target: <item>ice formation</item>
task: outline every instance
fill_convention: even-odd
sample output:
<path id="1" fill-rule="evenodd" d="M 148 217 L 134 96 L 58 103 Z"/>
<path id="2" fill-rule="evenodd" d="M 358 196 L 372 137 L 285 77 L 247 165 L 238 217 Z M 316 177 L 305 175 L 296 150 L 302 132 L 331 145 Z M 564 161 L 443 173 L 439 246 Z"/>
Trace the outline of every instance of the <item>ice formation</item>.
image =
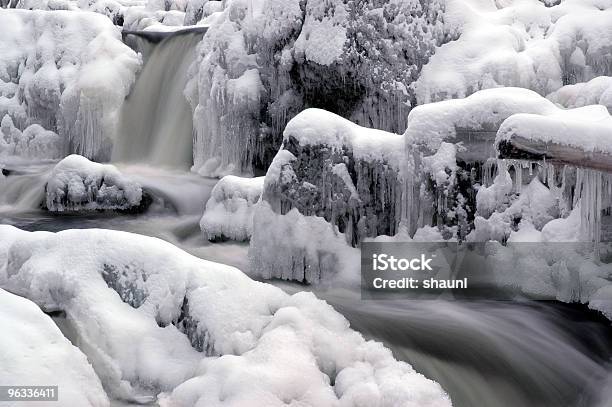
<path id="1" fill-rule="evenodd" d="M 7 385 L 45 385 L 52 384 L 57 386 L 58 404 L 66 406 L 103 407 L 109 406 L 109 401 L 96 374 L 83 353 L 65 338 L 49 316 L 45 315 L 37 305 L 30 301 L 0 289 L 0 321 L 3 331 L 0 341 L 0 346 L 3 350 L 0 356 L 0 382 Z"/>
<path id="2" fill-rule="evenodd" d="M 312 293 L 303 292 L 290 296 L 273 286 L 252 281 L 237 269 L 196 258 L 161 240 L 127 233 L 103 230 L 70 230 L 57 233 L 25 232 L 4 224 L 0 229 L 0 286 L 27 298 L 46 310 L 60 310 L 66 312 L 66 323 L 110 395 L 134 402 L 158 401 L 161 406 L 236 406 L 253 405 L 282 406 L 290 404 L 321 406 L 358 406 L 363 405 L 421 407 L 451 406 L 451 402 L 440 386 L 414 371 L 408 364 L 394 360 L 391 351 L 351 330 L 347 321 L 324 302 L 316 299 Z"/>
<path id="3" fill-rule="evenodd" d="M 200 227 L 207 239 L 212 241 L 229 239 L 240 241 L 249 240 L 253 232 L 253 218 L 254 206 L 261 198 L 264 182 L 264 177 L 244 178 L 228 175 L 219 180 L 213 189 L 200 222 Z"/>
<path id="4" fill-rule="evenodd" d="M 447 31 L 459 33 L 459 38 L 440 47 L 424 67 L 415 85 L 416 94 L 419 104 L 453 98 L 461 98 L 482 89 L 504 86 L 515 86 L 533 90 L 543 95 L 556 91 L 563 86 L 588 81 L 597 76 L 612 75 L 611 54 L 612 34 L 609 23 L 612 19 L 612 5 L 609 1 L 591 0 L 564 0 L 552 5 L 536 0 L 506 1 L 448 0 L 444 16 Z"/>
<path id="5" fill-rule="evenodd" d="M 194 111 L 195 139 L 195 170 L 211 175 L 252 171 L 252 166 L 265 168 L 279 148 L 284 125 L 303 108 L 319 107 L 347 117 L 361 125 L 399 132 L 403 130 L 407 113 L 414 100 L 410 85 L 437 45 L 451 39 L 443 33 L 442 2 L 397 1 L 381 2 L 373 1 L 355 2 L 314 0 L 260 1 L 229 0 L 221 13 L 213 14 L 201 23 L 211 25 L 202 43 L 187 91 Z"/>
<path id="6" fill-rule="evenodd" d="M 61 138 L 56 133 L 46 130 L 41 126 L 37 124 L 32 124 L 26 128 L 22 132 L 16 128 L 10 116 L 6 114 L 0 123 L 0 157 L 19 157 L 27 159 L 57 159 L 63 157 L 65 153 L 65 146 Z"/>
<path id="7" fill-rule="evenodd" d="M 45 188 L 46 192 L 45 205 L 48 210 L 55 212 L 74 211 L 107 210 L 138 211 L 145 209 L 148 201 L 140 185 L 124 176 L 112 165 L 92 162 L 81 156 L 75 155 L 70 155 L 58 163 L 51 172 Z"/>
<path id="8" fill-rule="evenodd" d="M 78 11 L 9 10 L 0 8 L 0 25 L 5 28 L 0 39 L 0 116 L 9 115 L 18 129 L 23 129 L 32 124 L 39 124 L 45 129 L 59 134 L 67 150 L 95 159 L 108 158 L 112 141 L 115 136 L 117 111 L 128 93 L 140 64 L 139 56 L 121 42 L 120 32 L 108 19 L 98 14 Z"/>

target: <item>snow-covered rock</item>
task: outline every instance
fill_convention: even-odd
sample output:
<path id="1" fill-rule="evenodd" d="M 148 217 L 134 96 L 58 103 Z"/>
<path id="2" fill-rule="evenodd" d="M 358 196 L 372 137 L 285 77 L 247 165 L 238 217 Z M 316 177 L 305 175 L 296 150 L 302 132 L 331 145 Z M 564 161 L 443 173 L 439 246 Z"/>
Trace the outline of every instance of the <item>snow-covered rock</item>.
<path id="1" fill-rule="evenodd" d="M 417 99 L 419 104 L 453 98 L 461 98 L 482 89 L 504 86 L 513 86 L 531 89 L 546 96 L 565 85 L 588 81 L 597 76 L 612 75 L 611 55 L 612 51 L 612 32 L 609 28 L 612 17 L 612 5 L 609 1 L 591 0 L 563 0 L 552 6 L 538 0 L 504 1 L 480 0 L 447 0 L 444 16 L 446 32 L 459 33 L 459 39 L 440 46 L 424 67 L 415 85 Z"/>
<path id="2" fill-rule="evenodd" d="M 285 128 L 283 146 L 276 156 L 266 174 L 262 202 L 256 210 L 250 253 L 252 269 L 259 274 L 272 277 L 290 278 L 313 283 L 333 278 L 342 268 L 339 264 L 348 265 L 353 260 L 346 260 L 344 253 L 352 253 L 351 247 L 356 247 L 364 238 L 395 234 L 399 230 L 402 217 L 403 193 L 402 170 L 405 159 L 403 136 L 395 134 L 361 127 L 332 113 L 318 109 L 307 109 L 292 119 Z M 358 275 L 354 267 L 347 265 L 348 273 Z"/>
<path id="3" fill-rule="evenodd" d="M 16 10 L 0 8 L 0 26 L 4 27 L 0 40 L 0 116 L 9 115 L 20 130 L 31 124 L 37 124 L 60 135 L 67 150 L 93 158 L 108 157 L 111 142 L 115 135 L 117 112 L 133 82 L 140 63 L 139 56 L 122 42 L 119 29 L 106 18 L 98 14 L 73 10 L 69 11 Z"/>
<path id="4" fill-rule="evenodd" d="M 109 406 L 109 401 L 96 374 L 83 353 L 65 338 L 49 316 L 45 315 L 37 305 L 30 301 L 0 289 L 0 324 L 3 332 L 0 338 L 0 383 L 27 386 L 53 385 L 58 387 L 57 395 L 59 400 L 52 404 L 66 406 L 103 407 Z M 0 257 L 4 257 L 4 252 Z"/>
<path id="5" fill-rule="evenodd" d="M 213 14 L 201 23 L 211 25 L 202 42 L 187 93 L 193 108 L 196 134 L 194 169 L 208 175 L 221 175 L 232 172 L 252 172 L 252 166 L 265 168 L 279 148 L 286 123 L 301 110 L 310 107 L 326 109 L 365 126 L 397 132 L 404 130 L 406 114 L 415 100 L 410 86 L 437 45 L 450 39 L 442 33 L 443 5 L 440 1 L 421 2 L 417 0 L 381 2 L 370 0 L 360 2 L 316 0 L 265 0 L 254 2 L 242 0 L 227 0 L 222 12 Z"/>
<path id="6" fill-rule="evenodd" d="M 47 210 L 55 212 L 101 210 L 121 210 L 126 211 L 141 210 L 146 207 L 147 200 L 140 185 L 121 174 L 113 165 L 92 162 L 79 155 L 70 155 L 58 163 L 51 172 L 46 187 L 46 196 L 45 203 Z"/>
<path id="7" fill-rule="evenodd" d="M 288 403 L 317 406 L 338 406 L 425 407 L 451 406 L 451 402 L 440 386 L 414 371 L 408 364 L 394 360 L 391 352 L 379 343 L 365 340 L 361 335 L 351 330 L 347 321 L 324 302 L 316 299 L 312 293 L 303 292 L 290 296 L 273 286 L 253 281 L 237 269 L 196 258 L 159 239 L 108 230 L 68 230 L 56 234 L 24 232 L 10 226 L 0 226 L 0 286 L 28 298 L 44 309 L 65 311 L 67 323 L 109 393 L 115 397 L 144 402 L 157 398 L 161 406 L 284 406 Z"/>
<path id="8" fill-rule="evenodd" d="M 215 186 L 207 203 L 203 216 L 200 221 L 200 226 L 206 237 L 211 241 L 228 239 L 240 241 L 249 240 L 253 230 L 253 215 L 254 207 L 261 197 L 264 183 L 264 177 L 244 178 L 229 175 L 222 178 Z"/>

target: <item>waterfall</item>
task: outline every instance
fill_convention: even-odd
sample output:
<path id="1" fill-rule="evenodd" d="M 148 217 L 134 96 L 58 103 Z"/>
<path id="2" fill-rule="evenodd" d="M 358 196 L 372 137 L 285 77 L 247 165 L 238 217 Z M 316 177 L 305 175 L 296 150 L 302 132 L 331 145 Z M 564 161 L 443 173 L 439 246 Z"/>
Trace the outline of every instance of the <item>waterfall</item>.
<path id="1" fill-rule="evenodd" d="M 156 41 L 142 34 L 142 40 L 150 42 L 143 69 L 132 91 L 124 103 L 121 112 L 118 135 L 114 145 L 112 160 L 116 162 L 136 162 L 182 168 L 189 168 L 193 161 L 192 144 L 193 134 L 192 111 L 183 93 L 187 79 L 187 72 L 196 55 L 196 47 L 203 34 L 202 30 L 183 30 L 165 35 L 163 39 Z"/>

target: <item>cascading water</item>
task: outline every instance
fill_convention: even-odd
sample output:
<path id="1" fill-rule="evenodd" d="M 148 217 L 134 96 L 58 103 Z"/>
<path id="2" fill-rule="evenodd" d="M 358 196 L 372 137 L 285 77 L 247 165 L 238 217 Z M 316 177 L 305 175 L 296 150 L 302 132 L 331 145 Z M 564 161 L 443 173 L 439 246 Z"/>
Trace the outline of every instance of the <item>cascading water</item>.
<path id="1" fill-rule="evenodd" d="M 196 55 L 196 47 L 203 34 L 202 30 L 192 31 L 183 30 L 169 35 L 153 47 L 146 59 L 144 67 L 138 78 L 135 87 L 122 106 L 118 136 L 113 149 L 112 160 L 116 162 L 137 162 L 181 168 L 189 168 L 192 163 L 192 138 L 193 126 L 191 109 L 183 93 L 187 79 L 187 72 Z"/>

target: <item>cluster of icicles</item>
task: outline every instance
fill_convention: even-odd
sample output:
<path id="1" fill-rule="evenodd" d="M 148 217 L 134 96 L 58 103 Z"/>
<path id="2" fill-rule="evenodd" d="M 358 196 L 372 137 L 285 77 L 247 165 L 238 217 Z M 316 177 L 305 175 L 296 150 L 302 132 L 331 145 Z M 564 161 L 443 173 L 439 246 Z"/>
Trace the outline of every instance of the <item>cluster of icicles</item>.
<path id="1" fill-rule="evenodd" d="M 593 169 L 587 169 L 541 161 L 489 159 L 482 168 L 481 180 L 484 186 L 490 186 L 493 182 L 497 173 L 501 169 L 508 170 L 512 179 L 514 193 L 520 194 L 522 187 L 537 175 L 542 183 L 547 186 L 560 203 L 562 211 L 566 213 L 578 207 L 580 208 L 581 232 L 584 238 L 596 244 L 600 243 L 602 232 L 602 213 L 612 210 L 612 174 Z M 528 181 L 524 182 L 525 173 L 528 173 Z"/>

